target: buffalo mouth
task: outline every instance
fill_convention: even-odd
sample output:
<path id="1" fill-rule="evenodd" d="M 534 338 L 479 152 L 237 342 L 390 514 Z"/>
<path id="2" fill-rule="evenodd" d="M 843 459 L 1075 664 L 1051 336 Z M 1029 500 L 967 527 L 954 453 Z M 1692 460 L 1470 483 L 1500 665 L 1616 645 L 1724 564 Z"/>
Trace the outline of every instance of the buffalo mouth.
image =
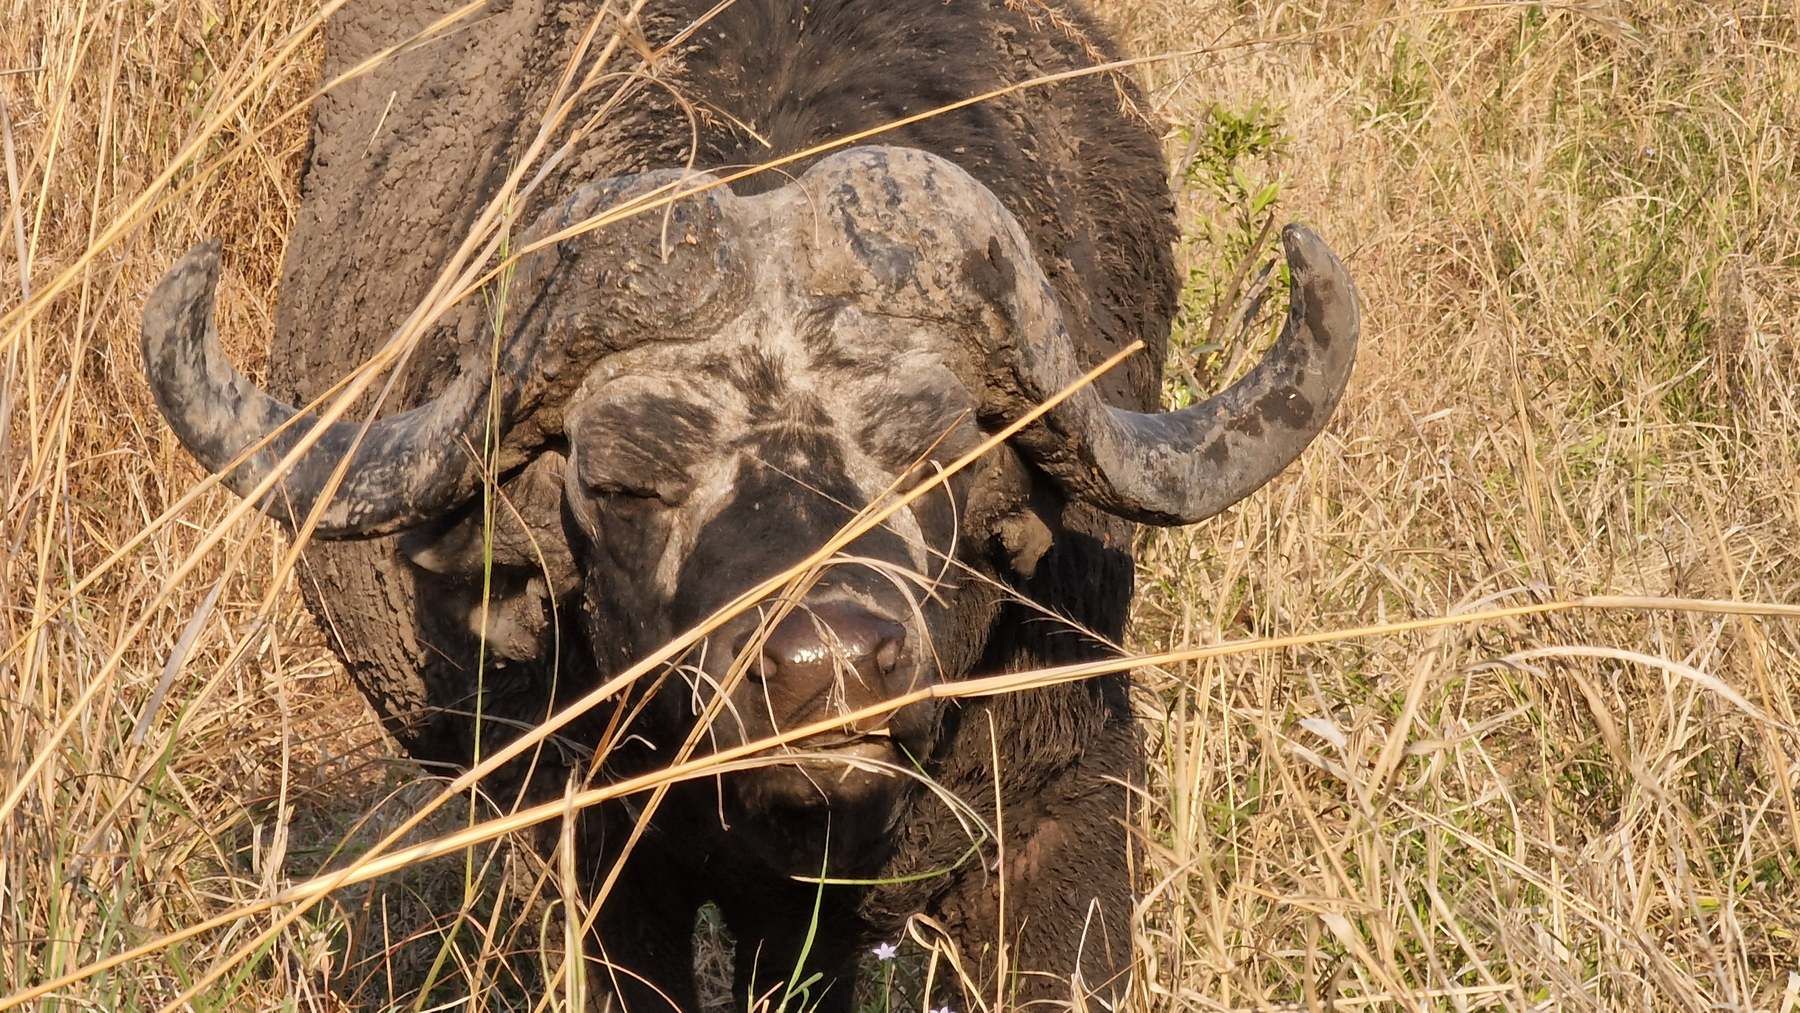
<path id="1" fill-rule="evenodd" d="M 771 760 L 767 765 L 738 771 L 723 780 L 724 820 L 730 838 L 764 865 L 782 875 L 798 877 L 872 875 L 888 855 L 908 788 L 916 779 L 908 773 L 915 767 L 897 740 L 890 735 L 829 733 L 774 747 L 760 755 Z"/>
<path id="2" fill-rule="evenodd" d="M 891 733 L 881 730 L 864 733 L 824 733 L 772 748 L 760 754 L 773 762 L 735 774 L 735 794 L 748 813 L 789 814 L 838 808 L 864 809 L 888 804 L 897 799 L 909 779 L 907 754 Z"/>

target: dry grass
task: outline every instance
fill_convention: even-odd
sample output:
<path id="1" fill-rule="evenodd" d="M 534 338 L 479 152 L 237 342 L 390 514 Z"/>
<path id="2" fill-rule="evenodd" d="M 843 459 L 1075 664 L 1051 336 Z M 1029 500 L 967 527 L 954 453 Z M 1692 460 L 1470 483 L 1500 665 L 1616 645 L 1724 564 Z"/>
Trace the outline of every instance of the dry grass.
<path id="1" fill-rule="evenodd" d="M 1175 402 L 1237 369 L 1254 342 L 1214 309 L 1272 213 L 1311 221 L 1346 254 L 1368 307 L 1364 354 L 1337 424 L 1289 475 L 1208 526 L 1145 538 L 1135 646 L 1147 651 L 1371 625 L 1592 594 L 1800 603 L 1800 14 L 1765 1 L 1435 5 L 1403 0 L 1338 5 L 1163 0 L 1105 5 L 1134 53 L 1241 40 L 1279 41 L 1146 68 L 1153 116 L 1169 122 L 1192 275 Z M 293 206 L 303 121 L 276 122 L 316 85 L 317 48 L 282 41 L 320 9 L 316 0 L 170 7 L 12 0 L 0 42 L 6 174 L 0 234 L 6 412 L 0 524 L 0 701 L 0 997 L 272 896 L 321 868 L 360 815 L 395 824 L 384 796 L 416 775 L 394 760 L 277 570 L 286 539 L 261 521 L 238 525 L 181 580 L 177 568 L 233 503 L 210 494 L 101 570 L 199 477 L 150 406 L 137 361 L 135 326 L 148 285 L 196 237 L 227 238 L 221 330 L 238 362 L 257 363 L 270 333 L 275 277 Z M 1295 1006 L 1800 1009 L 1800 627 L 1791 621 L 1695 610 L 1606 607 L 1225 655 L 1145 671 L 1140 695 L 1153 761 L 1142 830 L 1147 846 L 1138 1005 L 1147 1009 Z M 409 887 L 342 895 L 277 930 L 274 910 L 238 918 L 58 991 L 74 1008 L 153 1009 L 199 985 L 195 1006 L 332 1008 L 322 972 L 399 982 L 409 958 L 497 1001 L 542 983 L 507 981 L 494 952 L 526 949 L 547 975 L 567 949 L 560 911 L 580 908 L 560 870 L 504 850 L 450 858 L 450 881 L 415 868 L 419 905 L 456 915 L 457 945 L 398 946 Z M 199 163 L 160 180 L 184 143 L 216 118 Z M 343 937 L 374 960 L 345 973 Z M 516 882 L 545 900 L 514 904 Z"/>

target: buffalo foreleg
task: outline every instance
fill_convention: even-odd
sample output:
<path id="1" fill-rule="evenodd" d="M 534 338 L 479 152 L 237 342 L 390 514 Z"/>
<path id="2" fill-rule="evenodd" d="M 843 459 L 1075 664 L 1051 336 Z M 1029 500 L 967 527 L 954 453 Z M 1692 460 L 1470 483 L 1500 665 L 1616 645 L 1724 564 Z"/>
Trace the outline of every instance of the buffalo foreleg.
<path id="1" fill-rule="evenodd" d="M 965 987 L 979 987 L 990 1005 L 1001 1009 L 1036 1008 L 1032 1003 L 1067 1003 L 1076 998 L 1113 1004 L 1125 991 L 1131 964 L 1132 889 L 1128 806 L 1133 802 L 1126 784 L 1138 767 L 1138 745 L 1130 721 L 1109 722 L 1079 760 L 1054 775 L 1035 797 L 1012 804 L 999 814 L 1000 846 L 987 848 L 982 869 L 963 872 L 958 883 L 929 910 L 949 931 L 964 963 Z"/>

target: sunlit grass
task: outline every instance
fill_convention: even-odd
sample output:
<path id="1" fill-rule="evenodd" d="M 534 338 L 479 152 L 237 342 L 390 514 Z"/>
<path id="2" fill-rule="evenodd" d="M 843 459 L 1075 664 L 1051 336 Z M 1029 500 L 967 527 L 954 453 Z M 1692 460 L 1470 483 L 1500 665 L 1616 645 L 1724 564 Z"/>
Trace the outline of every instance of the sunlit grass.
<path id="1" fill-rule="evenodd" d="M 1383 626 L 1372 634 L 1216 653 L 1139 669 L 1147 753 L 1136 1008 L 1431 1006 L 1435 1008 L 1800 1008 L 1799 638 L 1792 619 L 1616 603 L 1401 630 L 1404 621 L 1605 595 L 1792 604 L 1800 587 L 1800 31 L 1793 8 L 1761 3 L 1326 5 L 1157 0 L 1102 6 L 1134 55 L 1242 40 L 1288 40 L 1138 68 L 1167 141 L 1184 227 L 1185 292 L 1168 395 L 1178 403 L 1240 371 L 1278 306 L 1238 319 L 1259 285 L 1265 221 L 1308 220 L 1344 254 L 1365 299 L 1366 334 L 1356 380 L 1333 427 L 1288 475 L 1207 526 L 1144 536 L 1133 648 L 1147 652 Z M 327 895 L 306 890 L 400 827 L 444 786 L 394 755 L 281 571 L 287 537 L 258 518 L 220 524 L 238 501 L 216 491 L 153 527 L 200 477 L 149 404 L 135 331 L 148 286 L 194 240 L 226 239 L 220 330 L 235 361 L 256 367 L 265 351 L 304 139 L 303 101 L 318 85 L 317 0 L 231 6 L 14 5 L 0 39 L 5 185 L 0 191 L 0 362 L 9 372 L 0 476 L 1 698 L 0 997 L 196 926 L 217 923 L 56 992 L 93 1009 L 153 1009 L 191 992 L 201 1008 L 333 1008 L 341 994 L 404 1010 L 477 992 L 489 1006 L 579 1001 L 586 897 L 562 850 L 493 842 L 467 792 L 395 843 L 438 858 Z M 939 936 L 917 924 L 905 946 L 922 968 Z M 947 955 L 929 973 L 956 980 Z"/>

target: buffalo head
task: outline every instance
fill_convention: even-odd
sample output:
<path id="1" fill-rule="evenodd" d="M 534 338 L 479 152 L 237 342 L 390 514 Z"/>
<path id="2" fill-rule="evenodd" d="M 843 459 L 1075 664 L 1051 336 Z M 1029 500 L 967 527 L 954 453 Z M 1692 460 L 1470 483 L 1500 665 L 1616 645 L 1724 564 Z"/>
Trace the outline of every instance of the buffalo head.
<path id="1" fill-rule="evenodd" d="M 394 535 L 411 564 L 445 575 L 480 573 L 485 560 L 531 574 L 486 631 L 501 655 L 541 652 L 542 602 L 574 601 L 599 664 L 622 667 L 703 619 L 751 585 L 803 558 L 879 498 L 912 485 L 1077 379 L 1085 368 L 1054 293 L 1019 225 L 992 193 L 951 162 L 913 149 L 857 148 L 823 160 L 793 183 L 752 197 L 715 186 L 670 205 L 559 241 L 521 259 L 475 348 L 499 357 L 467 368 L 427 404 L 368 423 L 338 422 L 284 479 L 264 509 L 305 517 L 346 453 L 354 455 L 315 532 L 326 539 Z M 709 733 L 720 746 L 756 739 L 966 674 L 977 661 L 1007 578 L 1028 574 L 1054 533 L 1045 494 L 1148 524 L 1191 524 L 1224 509 L 1279 473 L 1324 426 L 1347 382 L 1359 328 L 1356 298 L 1343 266 L 1312 232 L 1291 226 L 1282 235 L 1294 283 L 1287 327 L 1256 369 L 1223 393 L 1183 411 L 1146 415 L 1106 404 L 1092 388 L 1077 392 L 985 459 L 851 543 L 791 601 L 772 601 L 726 625 L 680 664 L 658 702 L 678 729 L 709 702 L 721 709 Z M 154 291 L 145 316 L 144 349 L 155 399 L 185 445 L 209 469 L 222 470 L 248 446 L 267 441 L 224 478 L 241 493 L 259 483 L 305 425 L 288 425 L 297 410 L 260 391 L 221 355 L 210 316 L 217 251 L 205 246 L 189 254 Z M 809 763 L 780 764 L 727 779 L 731 804 L 752 815 L 831 806 L 886 810 L 895 780 L 865 764 Z M 872 727 L 848 727 L 803 745 L 812 751 L 901 765 L 931 750 L 939 715 L 919 703 Z M 695 190 L 710 176 L 659 172 L 589 184 L 543 214 L 523 238 L 527 243 L 664 188 Z M 494 391 L 505 434 L 501 487 L 508 503 L 486 536 L 466 506 L 483 484 L 479 453 Z"/>

